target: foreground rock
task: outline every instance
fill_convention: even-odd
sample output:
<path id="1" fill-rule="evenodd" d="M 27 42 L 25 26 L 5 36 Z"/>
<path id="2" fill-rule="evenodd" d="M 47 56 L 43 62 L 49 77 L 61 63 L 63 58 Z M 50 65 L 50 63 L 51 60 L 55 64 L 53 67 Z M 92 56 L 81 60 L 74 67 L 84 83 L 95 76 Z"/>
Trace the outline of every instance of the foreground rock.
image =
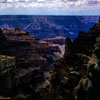
<path id="1" fill-rule="evenodd" d="M 18 28 L 13 29 L 15 30 L 8 30 L 6 29 L 2 30 L 4 31 L 0 30 L 0 54 L 4 55 L 4 57 L 5 58 L 0 59 L 0 66 L 1 70 L 3 68 L 5 73 L 6 70 L 9 71 L 6 66 L 10 67 L 11 71 L 10 73 L 6 74 L 4 74 L 6 78 L 5 79 L 6 82 L 2 81 L 2 79 L 0 79 L 2 82 L 0 86 L 4 88 L 2 88 L 1 93 L 6 96 L 8 95 L 11 97 L 15 95 L 20 93 L 20 92 L 25 94 L 29 94 L 31 92 L 29 91 L 34 91 L 37 85 L 42 82 L 44 81 L 44 77 L 43 72 L 47 70 L 49 67 L 54 61 L 53 57 L 57 56 L 54 53 L 56 52 L 61 53 L 61 52 L 58 46 L 53 46 L 48 44 L 47 42 L 41 41 L 35 37 L 30 36 L 29 33 L 22 31 Z M 15 57 L 12 59 L 16 59 L 13 61 L 15 61 L 13 66 L 10 66 L 13 62 L 10 63 L 10 57 Z M 4 87 L 5 89 L 5 84 L 6 86 L 8 82 L 9 86 L 8 85 L 5 91 Z M 10 94 L 5 92 L 6 90 L 9 91 L 10 91 Z M 10 75 L 12 73 L 14 74 L 12 79 L 12 74 L 10 78 Z M 5 62 L 2 62 L 2 59 L 4 59 Z M 12 71 L 12 67 L 14 68 Z M 6 57 L 7 55 L 7 59 Z M 12 81 L 13 79 L 13 83 Z M 14 93 L 13 91 L 14 89 Z M 6 65 L 5 64 L 6 62 Z M 5 65 L 2 65 L 3 64 Z"/>
<path id="2" fill-rule="evenodd" d="M 39 90 L 40 98 L 49 99 L 72 99 L 76 100 L 76 99 L 80 100 L 95 99 L 100 99 L 100 61 L 100 20 L 99 23 L 93 26 L 95 27 L 91 28 L 87 34 L 84 32 L 79 32 L 79 35 L 72 43 L 71 39 L 67 38 L 66 41 L 65 53 L 63 58 L 59 60 L 56 61 L 53 68 L 51 70 L 51 75 L 47 86 Z M 34 95 L 31 95 L 30 98 L 34 97 Z"/>
<path id="3" fill-rule="evenodd" d="M 13 85 L 12 85 L 14 80 L 14 76 L 12 75 L 14 75 L 14 71 L 16 68 L 16 61 L 15 57 L 6 56 L 2 55 L 0 55 L 0 96 L 1 94 L 5 94 L 6 95 L 10 93 L 8 92 L 12 89 Z"/>

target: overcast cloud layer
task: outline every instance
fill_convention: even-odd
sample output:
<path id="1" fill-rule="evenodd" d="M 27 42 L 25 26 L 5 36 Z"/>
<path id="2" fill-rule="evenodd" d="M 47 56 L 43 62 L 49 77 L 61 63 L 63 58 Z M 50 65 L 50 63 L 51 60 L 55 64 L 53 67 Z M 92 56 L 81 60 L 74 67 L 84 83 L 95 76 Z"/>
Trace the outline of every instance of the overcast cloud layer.
<path id="1" fill-rule="evenodd" d="M 0 0 L 0 15 L 17 15 L 15 14 L 20 15 L 100 15 L 100 0 Z"/>

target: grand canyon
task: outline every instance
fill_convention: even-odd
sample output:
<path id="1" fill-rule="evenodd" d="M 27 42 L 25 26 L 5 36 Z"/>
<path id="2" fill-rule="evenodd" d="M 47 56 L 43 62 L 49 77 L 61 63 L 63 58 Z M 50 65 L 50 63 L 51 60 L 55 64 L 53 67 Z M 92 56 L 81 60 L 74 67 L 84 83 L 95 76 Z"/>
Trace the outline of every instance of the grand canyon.
<path id="1" fill-rule="evenodd" d="M 0 18 L 0 99 L 34 99 L 32 98 L 39 99 L 73 99 L 77 100 L 84 99 L 84 100 L 89 99 L 100 99 L 99 88 L 100 90 L 100 56 L 100 21 L 99 16 L 24 16 L 20 16 L 16 15 L 8 16 L 10 15 L 5 16 L 1 15 Z"/>

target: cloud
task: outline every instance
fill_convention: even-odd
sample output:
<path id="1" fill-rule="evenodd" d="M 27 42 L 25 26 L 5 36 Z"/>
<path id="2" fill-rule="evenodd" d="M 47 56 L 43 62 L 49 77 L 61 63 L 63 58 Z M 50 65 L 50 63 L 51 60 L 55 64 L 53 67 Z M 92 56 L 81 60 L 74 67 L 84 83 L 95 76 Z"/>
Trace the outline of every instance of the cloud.
<path id="1" fill-rule="evenodd" d="M 67 0 L 70 1 L 79 1 L 77 0 Z"/>
<path id="2" fill-rule="evenodd" d="M 7 1 L 5 0 L 0 0 L 0 3 L 5 3 Z"/>
<path id="3" fill-rule="evenodd" d="M 66 15 L 71 14 L 75 15 L 80 14 L 78 15 L 87 14 L 98 14 L 99 16 L 100 12 L 100 0 L 0 0 L 0 12 L 1 12 L 0 14 L 44 14 L 42 15 L 48 14 L 57 15 L 61 14 Z"/>
<path id="4" fill-rule="evenodd" d="M 91 5 L 99 4 L 99 1 L 95 0 L 91 0 L 93 1 L 89 1 L 88 4 L 90 5 L 93 4 Z"/>

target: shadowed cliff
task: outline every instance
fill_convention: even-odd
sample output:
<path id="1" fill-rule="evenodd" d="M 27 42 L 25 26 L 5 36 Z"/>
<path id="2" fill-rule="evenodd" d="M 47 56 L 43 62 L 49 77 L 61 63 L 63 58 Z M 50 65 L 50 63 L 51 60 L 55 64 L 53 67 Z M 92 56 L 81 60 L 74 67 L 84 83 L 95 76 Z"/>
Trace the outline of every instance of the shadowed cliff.
<path id="1" fill-rule="evenodd" d="M 72 43 L 71 39 L 67 38 L 66 40 L 65 53 L 63 58 L 55 62 L 54 65 L 51 70 L 51 75 L 49 80 L 48 81 L 48 85 L 45 87 L 39 90 L 38 90 L 41 96 L 41 98 L 48 99 L 76 99 L 80 100 L 93 99 L 100 99 L 100 61 L 100 21 L 92 27 L 87 33 L 80 31 L 78 36 Z M 33 95 L 29 98 L 34 97 L 34 95 Z"/>
<path id="2" fill-rule="evenodd" d="M 20 28 L 16 28 L 13 30 L 6 30 L 8 29 L 1 30 L 0 28 L 0 87 L 3 87 L 1 88 L 0 89 L 0 96 L 4 96 L 6 97 L 8 96 L 13 98 L 13 96 L 16 96 L 21 94 L 24 99 L 24 94 L 28 94 L 31 92 L 29 91 L 34 91 L 38 85 L 39 84 L 45 80 L 43 72 L 45 72 L 54 61 L 54 57 L 56 57 L 55 52 L 60 53 L 61 53 L 60 48 L 57 46 L 49 45 L 47 42 L 39 40 L 38 38 L 31 36 L 30 36 L 28 32 L 25 32 L 19 29 Z"/>

